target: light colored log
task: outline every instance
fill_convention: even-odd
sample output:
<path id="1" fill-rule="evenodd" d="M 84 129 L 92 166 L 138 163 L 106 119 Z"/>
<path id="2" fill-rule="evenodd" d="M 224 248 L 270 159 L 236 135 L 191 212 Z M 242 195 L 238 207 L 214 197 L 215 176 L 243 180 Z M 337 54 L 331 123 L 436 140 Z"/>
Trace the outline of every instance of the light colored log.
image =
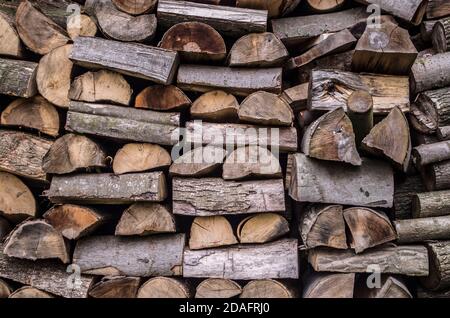
<path id="1" fill-rule="evenodd" d="M 195 100 L 190 109 L 191 117 L 214 122 L 236 122 L 238 117 L 239 102 L 237 100 L 233 95 L 220 90 L 215 90 L 203 94 Z"/>
<path id="2" fill-rule="evenodd" d="M 207 147 L 198 147 L 185 153 L 176 159 L 170 167 L 169 172 L 170 176 L 191 177 L 203 177 L 213 173 L 223 164 L 226 151 L 221 147 L 205 146 Z"/>
<path id="3" fill-rule="evenodd" d="M 283 100 L 290 105 L 294 112 L 300 111 L 306 109 L 307 101 L 308 99 L 309 83 L 304 83 L 284 90 L 279 96 Z"/>
<path id="4" fill-rule="evenodd" d="M 128 299 L 131 298 L 135 298 L 137 294 L 141 279 L 138 277 L 114 276 L 104 277 L 89 290 L 89 296 L 96 298 L 115 298 L 113 299 L 122 298 Z"/>
<path id="5" fill-rule="evenodd" d="M 198 285 L 196 289 L 195 298 L 232 298 L 237 296 L 241 294 L 243 288 L 239 284 L 232 280 L 226 279 L 209 278 L 204 280 Z"/>
<path id="6" fill-rule="evenodd" d="M 247 283 L 243 288 L 239 298 L 248 299 L 256 298 L 260 299 L 279 298 L 297 298 L 298 291 L 292 287 L 279 281 L 274 280 L 270 279 L 264 279 L 262 280 L 254 280 Z"/>
<path id="7" fill-rule="evenodd" d="M 450 160 L 440 162 L 431 164 L 425 167 L 421 172 L 424 183 L 428 191 L 443 190 L 450 189 Z"/>
<path id="8" fill-rule="evenodd" d="M 197 217 L 193 220 L 190 231 L 189 248 L 192 250 L 204 249 L 208 248 L 224 246 L 237 244 L 238 242 L 234 234 L 230 223 L 224 216 L 204 216 L 202 217 Z"/>
<path id="9" fill-rule="evenodd" d="M 127 144 L 118 150 L 114 158 L 113 165 L 113 170 L 115 174 L 122 174 L 132 172 L 140 172 L 159 169 L 170 166 L 172 162 L 171 157 L 167 150 L 158 145 L 150 144 L 134 143 L 132 144 Z"/>
<path id="10" fill-rule="evenodd" d="M 398 235 L 398 242 L 402 244 L 430 241 L 431 240 L 446 240 L 450 239 L 450 216 L 446 215 L 445 216 L 429 217 L 407 220 L 401 220 L 393 221 Z"/>
<path id="11" fill-rule="evenodd" d="M 175 86 L 171 85 L 154 85 L 146 88 L 137 95 L 135 101 L 135 107 L 140 108 L 149 109 L 157 111 L 174 111 L 184 109 L 191 105 L 191 101 L 184 93 L 184 92 Z"/>
<path id="12" fill-rule="evenodd" d="M 450 214 L 450 190 L 443 190 L 445 191 L 425 192 L 419 193 L 415 193 L 412 199 L 412 215 L 416 218 L 421 218 L 442 216 Z"/>
<path id="13" fill-rule="evenodd" d="M 23 47 L 19 36 L 15 27 L 15 22 L 13 16 L 0 12 L 0 28 L 1 32 L 0 41 L 0 55 L 5 56 L 19 58 L 23 56 Z"/>
<path id="14" fill-rule="evenodd" d="M 259 214 L 245 218 L 239 224 L 236 232 L 240 243 L 250 244 L 253 243 L 266 243 L 277 239 L 289 233 L 289 223 L 283 216 L 273 213 L 265 213 L 263 214 Z"/>
<path id="15" fill-rule="evenodd" d="M 172 278 L 166 277 L 154 277 L 145 282 L 139 289 L 137 294 L 137 298 L 158 298 L 173 299 L 192 298 L 192 291 L 189 285 L 185 282 L 179 279 Z"/>

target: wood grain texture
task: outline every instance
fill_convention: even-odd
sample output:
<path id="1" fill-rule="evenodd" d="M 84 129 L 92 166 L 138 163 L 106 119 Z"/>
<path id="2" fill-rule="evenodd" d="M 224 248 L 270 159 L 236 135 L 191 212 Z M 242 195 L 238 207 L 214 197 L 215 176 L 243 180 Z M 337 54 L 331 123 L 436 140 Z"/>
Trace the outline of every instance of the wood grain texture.
<path id="1" fill-rule="evenodd" d="M 5 95 L 28 98 L 33 96 L 37 93 L 36 80 L 36 76 L 38 64 L 33 62 L 14 60 L 0 58 L 0 93 Z"/>
<path id="2" fill-rule="evenodd" d="M 450 159 L 450 140 L 429 144 L 419 145 L 413 149 L 413 156 L 416 165 L 420 166 L 424 166 L 433 163 L 448 160 Z"/>
<path id="3" fill-rule="evenodd" d="M 89 296 L 96 298 L 135 298 L 139 287 L 141 282 L 141 278 L 137 277 L 115 276 L 111 277 L 104 277 L 89 290 Z"/>
<path id="4" fill-rule="evenodd" d="M 412 199 L 412 203 L 411 207 L 413 218 L 433 217 L 446 215 L 450 215 L 450 190 L 444 190 L 442 191 L 415 193 Z"/>
<path id="5" fill-rule="evenodd" d="M 0 55 L 11 57 L 19 58 L 23 56 L 24 50 L 23 52 L 23 47 L 19 36 L 15 27 L 15 23 L 13 15 L 6 14 L 0 11 L 0 29 L 2 32 L 0 36 Z"/>
<path id="6" fill-rule="evenodd" d="M 432 19 L 439 18 L 450 15 L 450 3 L 447 2 L 449 1 L 443 0 L 429 0 L 428 3 L 426 14 L 427 19 Z"/>
<path id="7" fill-rule="evenodd" d="M 427 7 L 428 1 L 422 0 L 356 0 L 359 2 L 366 4 L 374 4 L 380 6 L 381 10 L 385 11 L 406 21 L 414 25 L 419 25 L 424 17 Z"/>
<path id="8" fill-rule="evenodd" d="M 232 298 L 239 295 L 242 291 L 241 286 L 233 280 L 216 278 L 209 278 L 204 280 L 198 285 L 196 289 L 195 298 Z"/>
<path id="9" fill-rule="evenodd" d="M 33 194 L 27 186 L 18 178 L 14 175 L 6 172 L 0 172 L 0 209 L 1 215 L 10 221 L 16 223 L 31 217 L 35 217 L 37 210 L 36 201 Z"/>
<path id="10" fill-rule="evenodd" d="M 354 296 L 355 273 L 313 273 L 305 277 L 305 286 L 303 292 L 303 298 L 353 298 Z"/>

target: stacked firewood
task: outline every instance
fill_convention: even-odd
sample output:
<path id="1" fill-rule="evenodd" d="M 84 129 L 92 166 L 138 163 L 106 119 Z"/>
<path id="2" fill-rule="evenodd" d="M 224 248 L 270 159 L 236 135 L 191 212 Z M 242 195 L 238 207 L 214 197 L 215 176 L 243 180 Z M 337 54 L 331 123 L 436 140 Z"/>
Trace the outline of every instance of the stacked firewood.
<path id="1" fill-rule="evenodd" d="M 238 0 L 234 1 L 118 0 L 0 0 L 0 297 L 189 298 L 265 298 L 450 297 L 450 47 L 450 3 L 446 0 L 329 0 Z"/>

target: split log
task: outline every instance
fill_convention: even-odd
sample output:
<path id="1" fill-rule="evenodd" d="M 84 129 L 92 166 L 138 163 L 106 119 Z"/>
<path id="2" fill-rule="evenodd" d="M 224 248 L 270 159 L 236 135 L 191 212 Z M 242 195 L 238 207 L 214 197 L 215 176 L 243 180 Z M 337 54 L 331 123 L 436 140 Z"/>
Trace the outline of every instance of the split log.
<path id="1" fill-rule="evenodd" d="M 299 112 L 297 111 L 305 110 L 307 105 L 309 87 L 309 83 L 304 83 L 284 90 L 279 96 L 280 100 L 281 99 L 290 105 L 294 112 Z"/>
<path id="2" fill-rule="evenodd" d="M 35 288 L 30 286 L 24 286 L 14 291 L 9 297 L 10 298 L 23 298 L 21 299 L 28 298 L 55 298 L 54 296 L 44 291 Z"/>
<path id="3" fill-rule="evenodd" d="M 413 64 L 416 59 L 418 54 L 417 50 L 411 40 L 408 31 L 398 26 L 396 22 L 389 19 L 383 19 L 379 27 L 367 27 L 363 35 L 359 40 L 354 52 L 352 63 L 353 69 L 357 72 L 367 72 L 387 74 L 408 75 Z"/>
<path id="4" fill-rule="evenodd" d="M 69 59 L 70 51 L 71 53 L 73 45 L 66 45 L 55 49 L 41 59 L 39 65 L 36 77 L 37 87 L 40 94 L 50 102 L 58 106 L 65 108 L 69 108 L 69 92 L 71 84 L 71 76 L 73 64 Z"/>
<path id="5" fill-rule="evenodd" d="M 307 277 L 303 291 L 303 298 L 343 298 L 354 298 L 354 293 L 355 273 L 313 273 Z"/>
<path id="6" fill-rule="evenodd" d="M 40 96 L 37 96 L 27 99 L 20 98 L 15 100 L 7 106 L 5 110 L 1 113 L 0 124 L 6 126 L 25 127 L 35 129 L 43 133 L 54 137 L 58 136 L 60 127 L 59 114 L 53 105 Z"/>
<path id="7" fill-rule="evenodd" d="M 337 10 L 345 4 L 345 0 L 324 0 L 326 1 L 318 0 L 307 0 L 307 3 L 310 8 L 315 11 L 320 12 L 328 12 Z"/>
<path id="8" fill-rule="evenodd" d="M 435 217 L 447 215 L 450 215 L 450 189 L 445 191 L 427 192 L 420 193 L 416 193 L 413 197 L 412 202 L 412 214 L 414 218 L 420 218 Z"/>
<path id="9" fill-rule="evenodd" d="M 105 153 L 99 144 L 84 136 L 72 134 L 69 133 L 57 139 L 50 148 L 43 158 L 42 163 L 42 168 L 46 173 L 57 174 L 65 174 L 81 170 L 87 170 L 91 168 L 106 167 L 107 158 Z"/>
<path id="10" fill-rule="evenodd" d="M 434 133 L 438 127 L 444 126 L 450 124 L 450 107 L 448 106 L 450 101 L 450 88 L 445 88 L 424 92 L 419 94 L 415 102 L 415 108 L 413 112 L 413 126 L 421 132 L 429 134 Z"/>
<path id="11" fill-rule="evenodd" d="M 176 232 L 176 226 L 173 214 L 163 205 L 155 203 L 135 203 L 124 211 L 115 229 L 115 235 L 144 235 L 164 233 L 172 233 Z"/>
<path id="12" fill-rule="evenodd" d="M 178 71 L 177 83 L 179 88 L 190 91 L 199 92 L 207 92 L 213 90 L 220 89 L 235 95 L 242 96 L 246 96 L 254 92 L 261 91 L 265 91 L 277 94 L 281 93 L 282 85 L 282 68 L 255 69 L 243 68 L 232 68 L 216 66 L 196 65 L 181 65 Z"/>
<path id="13" fill-rule="evenodd" d="M 157 1 L 155 0 L 112 0 L 112 1 L 117 8 L 126 13 L 134 15 L 139 15 L 153 11 L 155 9 Z"/>
<path id="14" fill-rule="evenodd" d="M 429 144 L 420 145 L 414 148 L 412 153 L 416 166 L 420 167 L 434 163 L 444 161 L 450 159 L 450 140 L 448 141 L 443 141 L 435 143 Z"/>
<path id="15" fill-rule="evenodd" d="M 411 69 L 410 79 L 411 91 L 417 94 L 424 91 L 445 87 L 450 85 L 450 52 L 442 53 L 443 54 L 428 55 L 418 58 L 413 65 Z"/>
<path id="16" fill-rule="evenodd" d="M 293 152 L 297 150 L 297 131 L 294 127 L 272 128 L 267 128 L 258 126 L 239 124 L 217 124 L 192 121 L 186 123 L 186 134 L 185 138 L 187 143 L 199 143 L 207 145 L 223 147 L 229 145 L 237 145 L 241 146 L 252 145 L 262 145 L 273 148 L 278 147 L 279 151 L 284 152 Z"/>
<path id="17" fill-rule="evenodd" d="M 7 221 L 7 219 L 2 216 L 0 216 L 0 241 L 3 241 L 3 237 L 4 238 L 11 232 L 12 228 L 11 224 Z M 2 298 L 1 295 L 1 286 L 0 289 L 0 298 Z M 1 279 L 0 281 L 0 286 L 1 284 Z M 2 211 L 0 211 L 0 212 L 4 212 Z"/>
<path id="18" fill-rule="evenodd" d="M 100 282 L 96 283 L 89 291 L 89 296 L 96 298 L 125 298 L 127 299 L 132 298 L 136 298 L 137 293 L 139 288 L 141 279 L 137 277 L 116 276 L 114 277 L 103 277 Z"/>
<path id="19" fill-rule="evenodd" d="M 42 168 L 42 161 L 45 155 L 49 150 L 53 143 L 52 141 L 42 138 L 36 136 L 31 134 L 20 132 L 4 130 L 0 130 L 0 170 L 8 172 L 40 182 L 47 182 L 47 175 Z"/>
<path id="20" fill-rule="evenodd" d="M 401 220 L 393 221 L 398 235 L 398 243 L 405 244 L 419 242 L 423 242 L 431 240 L 443 240 L 450 239 L 450 216 L 446 215 L 445 216 L 429 217 L 406 220 Z"/>
<path id="21" fill-rule="evenodd" d="M 11 222 L 15 222 L 22 221 L 30 217 L 35 217 L 37 211 L 35 198 L 29 189 L 20 179 L 13 175 L 5 172 L 0 172 L 0 214 Z"/>
<path id="22" fill-rule="evenodd" d="M 440 140 L 450 140 L 450 125 L 446 126 L 438 127 L 437 129 L 437 135 Z"/>
<path id="23" fill-rule="evenodd" d="M 222 147 L 205 146 L 207 147 L 198 147 L 185 153 L 181 156 L 175 159 L 169 170 L 169 174 L 172 176 L 197 177 L 203 177 L 213 173 L 222 165 L 226 152 Z"/>
<path id="24" fill-rule="evenodd" d="M 449 51 L 450 51 L 450 18 L 443 18 L 435 23 L 432 34 L 432 41 L 434 50 L 438 53 L 443 53 Z"/>
<path id="25" fill-rule="evenodd" d="M 165 28 L 168 28 L 178 23 L 188 21 L 197 22 L 201 22 L 209 25 L 222 34 L 234 37 L 238 37 L 250 33 L 258 33 L 267 31 L 267 25 L 268 11 L 262 10 L 246 9 L 195 3 L 183 1 L 165 0 L 158 1 L 157 12 L 158 24 Z"/>
<path id="26" fill-rule="evenodd" d="M 195 298 L 232 298 L 238 296 L 242 293 L 242 289 L 240 285 L 232 280 L 226 279 L 221 279 L 209 278 L 204 280 L 198 285 L 196 289 Z"/>
<path id="27" fill-rule="evenodd" d="M 180 113 L 164 113 L 147 110 L 137 109 L 133 109 L 117 106 L 101 104 L 94 104 L 79 102 L 71 102 L 68 114 L 65 128 L 69 131 L 107 137 L 120 140 L 153 143 L 164 145 L 175 145 L 178 141 L 180 118 Z"/>
<path id="28" fill-rule="evenodd" d="M 343 213 L 345 221 L 349 229 L 351 235 L 350 240 L 350 247 L 355 250 L 357 255 L 365 250 L 397 239 L 397 234 L 387 215 L 383 212 L 365 208 L 346 208 Z"/>
<path id="29" fill-rule="evenodd" d="M 345 29 L 350 28 L 366 20 L 369 15 L 364 8 L 360 7 L 329 14 L 314 15 L 276 19 L 271 20 L 273 32 L 286 46 L 293 46 L 321 35 L 324 33 L 332 33 L 341 31 Z"/>
<path id="30" fill-rule="evenodd" d="M 327 248 L 315 249 L 309 252 L 308 260 L 315 271 L 324 272 L 355 273 L 365 273 L 370 266 L 377 266 L 377 272 L 383 273 L 407 275 L 408 276 L 425 276 L 429 275 L 428 254 L 426 247 L 420 245 L 402 246 L 393 246 L 388 245 L 372 249 L 361 254 L 356 254 L 350 250 L 336 250 Z"/>
<path id="31" fill-rule="evenodd" d="M 236 41 L 230 51 L 228 58 L 228 65 L 231 67 L 271 67 L 282 66 L 283 62 L 289 57 L 289 53 L 282 42 L 272 33 L 265 32 L 263 33 L 254 33 L 245 35 Z"/>
<path id="32" fill-rule="evenodd" d="M 325 246 L 338 249 L 346 249 L 348 248 L 347 244 L 346 231 L 343 215 L 343 210 L 342 206 L 338 205 L 310 204 L 300 216 L 298 228 L 303 243 L 307 249 L 310 249 L 321 246 Z"/>
<path id="33" fill-rule="evenodd" d="M 301 202 L 312 202 L 342 204 L 347 205 L 373 207 L 392 207 L 393 203 L 394 185 L 393 171 L 390 165 L 386 162 L 365 158 L 359 167 L 350 166 L 339 163 L 318 161 L 307 157 L 302 154 L 295 154 L 289 194 L 295 200 Z"/>
<path id="34" fill-rule="evenodd" d="M 78 15 L 73 15 L 68 18 L 67 23 L 67 27 L 66 27 L 69 37 L 73 40 L 80 36 L 87 36 L 94 37 L 97 33 L 98 30 L 95 22 L 90 16 L 83 14 Z"/>
<path id="35" fill-rule="evenodd" d="M 357 298 L 404 298 L 408 299 L 413 297 L 407 286 L 400 280 L 392 276 L 388 275 L 382 275 L 380 283 L 381 283 L 380 287 L 370 288 L 365 288 L 360 291 L 358 291 Z"/>
<path id="36" fill-rule="evenodd" d="M 68 202 L 77 203 L 102 204 L 124 204 L 138 202 L 160 202 L 165 200 L 167 196 L 166 182 L 163 172 L 153 172 L 149 173 L 117 175 L 105 173 L 106 174 L 84 174 L 64 176 L 54 176 L 51 183 L 50 189 L 44 192 L 51 202 L 57 204 Z"/>
<path id="37" fill-rule="evenodd" d="M 360 166 L 362 162 L 356 147 L 355 136 L 352 125 L 352 123 L 345 113 L 343 108 L 338 108 L 327 113 L 320 117 L 309 126 L 304 133 L 301 146 L 303 153 L 310 157 L 325 160 L 343 162 L 349 163 L 356 166 Z"/>
<path id="38" fill-rule="evenodd" d="M 191 105 L 191 101 L 184 93 L 184 92 L 177 87 L 172 85 L 154 85 L 146 88 L 142 91 L 136 96 L 135 105 L 136 108 L 140 108 L 149 109 L 157 111 L 175 111 L 187 108 Z"/>
<path id="39" fill-rule="evenodd" d="M 133 91 L 128 83 L 121 74 L 105 70 L 101 70 L 97 72 L 87 72 L 82 75 L 75 78 L 71 85 L 70 90 L 67 97 L 72 100 L 88 102 L 109 102 L 121 105 L 129 105 Z"/>
<path id="40" fill-rule="evenodd" d="M 437 242 L 431 242 L 427 243 L 430 265 L 430 272 L 429 276 L 421 280 L 422 285 L 427 289 L 435 291 L 445 289 L 450 287 L 449 265 L 450 245 L 450 241 L 439 241 Z"/>
<path id="41" fill-rule="evenodd" d="M 356 39 L 348 29 L 345 29 L 341 31 L 331 35 L 312 48 L 306 52 L 296 57 L 292 58 L 288 61 L 286 65 L 287 69 L 294 69 L 299 68 L 319 58 L 324 56 L 349 50 L 357 41 Z"/>
<path id="42" fill-rule="evenodd" d="M 297 239 L 285 239 L 271 243 L 260 245 L 246 245 L 234 247 L 200 250 L 194 251 L 189 249 L 185 249 L 183 261 L 183 277 L 197 277 L 220 278 L 242 280 L 265 279 L 273 278 L 276 279 L 298 279 L 299 275 L 298 260 L 298 254 Z"/>
<path id="43" fill-rule="evenodd" d="M 182 61 L 186 63 L 219 62 L 223 60 L 226 56 L 227 50 L 225 43 L 221 35 L 213 28 L 207 24 L 203 23 L 190 21 L 188 22 L 179 23 L 171 27 L 163 36 L 158 46 L 162 48 L 179 52 Z"/>
<path id="44" fill-rule="evenodd" d="M 15 22 L 12 16 L 0 12 L 0 29 L 2 34 L 1 38 L 0 51 L 0 55 L 5 56 L 17 58 L 21 58 L 23 55 L 23 47 L 19 35 L 16 30 L 15 26 Z"/>
<path id="45" fill-rule="evenodd" d="M 381 75 L 361 74 L 331 70 L 313 70 L 311 74 L 310 93 L 310 98 L 308 106 L 308 110 L 319 111 L 329 111 L 341 107 L 346 110 L 347 106 L 347 100 L 354 91 L 366 91 L 372 95 L 373 99 L 373 110 L 375 115 L 387 115 L 393 108 L 398 107 L 404 112 L 408 112 L 410 103 L 409 98 L 409 85 L 407 77 L 397 76 Z"/>
<path id="46" fill-rule="evenodd" d="M 145 237 L 92 236 L 78 240 L 73 257 L 73 263 L 80 266 L 81 272 L 86 274 L 108 276 L 117 276 L 124 275 L 129 276 L 144 277 L 162 275 L 166 276 L 181 275 L 182 271 L 182 262 L 185 239 L 184 234 L 171 234 L 167 235 L 162 235 Z"/>
<path id="47" fill-rule="evenodd" d="M 370 132 L 373 127 L 374 120 L 373 111 L 373 99 L 371 95 L 367 92 L 363 91 L 354 91 L 349 97 L 347 101 L 347 111 L 348 117 L 351 121 L 355 135 L 355 142 L 358 147 L 360 146 L 362 141 Z"/>
<path id="48" fill-rule="evenodd" d="M 450 160 L 432 164 L 425 167 L 422 172 L 422 177 L 426 187 L 428 191 L 443 190 L 450 189 Z"/>
<path id="49" fill-rule="evenodd" d="M 252 146 L 240 147 L 231 153 L 226 159 L 223 165 L 223 172 L 222 177 L 226 180 L 239 180 L 249 178 L 273 178 L 282 177 L 282 170 L 278 159 L 269 149 L 254 145 L 253 145 Z"/>
<path id="50" fill-rule="evenodd" d="M 156 16 L 153 14 L 146 14 L 135 16 L 126 13 L 119 10 L 109 1 L 99 4 L 95 6 L 95 16 L 101 32 L 107 37 L 116 40 L 126 42 L 140 42 L 151 41 L 155 35 L 157 26 Z"/>
<path id="51" fill-rule="evenodd" d="M 233 230 L 228 220 L 222 216 L 205 216 L 203 217 L 196 217 L 193 221 L 190 231 L 189 248 L 193 250 L 224 246 L 237 244 L 238 242 L 233 232 Z"/>
<path id="52" fill-rule="evenodd" d="M 373 127 L 369 134 L 363 140 L 361 145 L 364 150 L 375 155 L 380 155 L 386 157 L 393 162 L 394 166 L 406 172 L 409 166 L 411 157 L 411 147 L 412 149 L 408 120 L 402 111 L 396 106 L 383 120 Z"/>
<path id="53" fill-rule="evenodd" d="M 263 212 L 280 212 L 285 211 L 285 203 L 283 181 L 280 179 L 253 181 L 228 181 L 218 178 L 189 179 L 173 178 L 173 210 L 174 214 L 197 216 L 205 216 L 256 213 Z"/>
<path id="54" fill-rule="evenodd" d="M 70 262 L 68 247 L 62 235 L 48 223 L 42 220 L 31 220 L 20 223 L 11 233 L 5 241 L 4 252 L 7 256 L 16 258 L 33 260 L 34 261 L 40 259 L 50 259 L 57 258 L 66 264 Z"/>
<path id="55" fill-rule="evenodd" d="M 127 144 L 117 151 L 113 163 L 113 170 L 115 174 L 122 174 L 132 172 L 141 172 L 158 169 L 170 166 L 172 162 L 171 157 L 167 150 L 158 145 L 150 144 L 133 143 L 131 144 Z"/>
<path id="56" fill-rule="evenodd" d="M 172 278 L 166 277 L 154 277 L 145 282 L 139 289 L 137 294 L 137 298 L 162 298 L 166 299 L 173 298 L 177 299 L 188 298 L 192 298 L 192 292 L 190 286 L 185 282 L 179 279 Z"/>
<path id="57" fill-rule="evenodd" d="M 136 43 L 126 43 L 98 38 L 88 37 L 79 37 L 74 40 L 73 49 L 69 59 L 84 67 L 93 68 L 106 68 L 127 75 L 148 80 L 167 85 L 171 83 L 179 63 L 178 54 L 175 52 Z"/>
<path id="58" fill-rule="evenodd" d="M 36 95 L 37 91 L 36 84 L 36 75 L 38 64 L 33 62 L 13 60 L 0 58 L 0 78 L 2 79 L 0 82 L 0 94 L 27 98 Z"/>
<path id="59" fill-rule="evenodd" d="M 294 10 L 300 2 L 300 0 L 290 0 L 286 1 L 280 0 L 269 1 L 261 0 L 236 0 L 236 5 L 237 7 L 257 9 L 263 10 L 267 10 L 269 18 L 280 16 L 287 14 Z"/>
<path id="60" fill-rule="evenodd" d="M 4 281 L 0 279 L 0 299 L 8 298 L 12 291 L 11 287 Z"/>
<path id="61" fill-rule="evenodd" d="M 66 238 L 70 240 L 76 240 L 92 233 L 100 226 L 104 224 L 110 217 L 108 214 L 100 212 L 88 207 L 69 204 L 65 204 L 63 205 L 58 205 L 51 208 L 51 209 L 44 213 L 43 218 Z"/>
<path id="62" fill-rule="evenodd" d="M 246 97 L 241 104 L 238 111 L 239 118 L 242 122 L 246 122 L 256 124 L 274 126 L 292 126 L 294 115 L 291 107 L 276 95 L 265 91 L 258 91 Z"/>
<path id="63" fill-rule="evenodd" d="M 220 90 L 215 90 L 203 94 L 195 100 L 190 109 L 190 113 L 193 118 L 197 118 L 214 122 L 236 122 L 238 117 L 238 110 L 240 106 L 236 98 L 232 95 Z"/>
<path id="64" fill-rule="evenodd" d="M 67 36 L 66 31 L 37 9 L 28 1 L 23 1 L 17 9 L 15 18 L 16 18 L 15 22 L 18 34 L 26 46 L 32 51 L 38 54 L 43 55 L 50 53 L 54 49 L 65 45 L 71 39 Z"/>
<path id="65" fill-rule="evenodd" d="M 428 3 L 426 14 L 427 19 L 441 18 L 442 17 L 450 15 L 450 3 L 449 3 L 445 0 L 429 0 Z"/>
<path id="66" fill-rule="evenodd" d="M 427 8 L 428 1 L 422 0 L 363 0 L 357 0 L 358 2 L 369 5 L 370 4 L 378 5 L 381 9 L 386 12 L 402 19 L 414 25 L 419 25 L 421 22 L 426 12 Z"/>
<path id="67" fill-rule="evenodd" d="M 297 298 L 298 291 L 293 288 L 292 287 L 282 283 L 282 282 L 270 279 L 264 279 L 260 280 L 254 280 L 247 283 L 243 288 L 239 298 L 248 299 L 257 298 L 261 299 L 276 298 L 280 299 L 283 298 Z"/>
<path id="68" fill-rule="evenodd" d="M 240 243 L 250 244 L 251 243 L 266 243 L 277 239 L 289 233 L 289 223 L 283 216 L 273 213 L 265 213 L 263 214 L 259 214 L 247 217 L 239 223 L 237 230 L 237 236 Z"/>

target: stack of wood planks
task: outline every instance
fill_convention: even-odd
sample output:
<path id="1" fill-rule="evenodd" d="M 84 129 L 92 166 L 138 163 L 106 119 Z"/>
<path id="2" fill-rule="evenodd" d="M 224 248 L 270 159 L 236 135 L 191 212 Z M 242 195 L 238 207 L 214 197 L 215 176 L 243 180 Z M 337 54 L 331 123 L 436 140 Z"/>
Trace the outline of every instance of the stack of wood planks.
<path id="1" fill-rule="evenodd" d="M 0 0 L 0 298 L 233 298 L 450 298 L 450 23 L 450 5 L 448 0 L 287 0 L 196 0 L 188 1 L 167 0 Z"/>

